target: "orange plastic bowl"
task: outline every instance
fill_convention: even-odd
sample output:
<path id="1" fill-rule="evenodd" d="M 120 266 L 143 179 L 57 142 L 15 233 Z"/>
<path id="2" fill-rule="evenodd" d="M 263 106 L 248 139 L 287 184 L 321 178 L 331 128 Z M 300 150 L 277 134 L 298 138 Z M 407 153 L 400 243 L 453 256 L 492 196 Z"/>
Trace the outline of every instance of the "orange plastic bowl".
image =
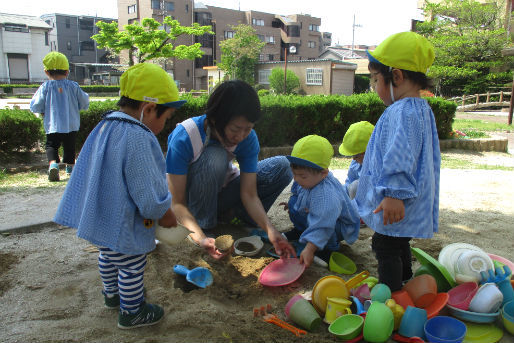
<path id="1" fill-rule="evenodd" d="M 436 297 L 437 293 L 437 286 L 436 281 L 434 277 L 428 274 L 422 274 L 411 279 L 408 283 L 403 286 L 403 289 L 407 291 L 410 297 L 413 301 L 416 307 L 423 308 L 427 307 L 433 302 Z"/>

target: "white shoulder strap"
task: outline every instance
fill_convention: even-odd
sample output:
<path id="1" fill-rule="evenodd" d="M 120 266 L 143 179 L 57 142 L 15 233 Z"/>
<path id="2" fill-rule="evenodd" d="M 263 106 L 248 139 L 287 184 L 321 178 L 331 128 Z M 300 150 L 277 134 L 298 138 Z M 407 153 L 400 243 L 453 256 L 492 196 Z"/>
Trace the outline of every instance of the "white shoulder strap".
<path id="1" fill-rule="evenodd" d="M 202 141 L 200 133 L 198 127 L 193 119 L 190 118 L 180 123 L 186 130 L 191 142 L 193 150 L 193 160 L 189 163 L 192 163 L 196 161 L 202 153 L 204 145 Z"/>

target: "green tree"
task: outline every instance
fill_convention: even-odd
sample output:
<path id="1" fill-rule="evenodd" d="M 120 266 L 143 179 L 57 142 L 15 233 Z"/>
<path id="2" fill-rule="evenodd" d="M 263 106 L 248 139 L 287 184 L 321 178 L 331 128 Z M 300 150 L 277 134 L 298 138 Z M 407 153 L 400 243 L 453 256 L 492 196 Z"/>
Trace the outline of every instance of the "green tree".
<path id="1" fill-rule="evenodd" d="M 270 77 L 269 75 L 270 88 L 274 90 L 278 94 L 284 94 L 284 70 L 280 68 L 274 68 L 271 72 Z M 287 70 L 287 74 L 285 94 L 290 94 L 297 93 L 300 87 L 300 83 L 299 78 L 292 70 Z"/>
<path id="2" fill-rule="evenodd" d="M 220 42 L 221 56 L 221 63 L 218 64 L 218 67 L 223 70 L 232 78 L 243 80 L 250 84 L 254 84 L 254 76 L 255 64 L 259 61 L 259 56 L 265 43 L 260 40 L 256 34 L 255 29 L 248 25 L 241 24 L 237 26 L 232 26 L 234 33 L 234 37 Z"/>
<path id="3" fill-rule="evenodd" d="M 193 35 L 197 36 L 205 34 L 213 34 L 210 26 L 201 26 L 197 23 L 193 23 L 190 27 L 181 26 L 179 22 L 168 16 L 164 18 L 162 24 L 152 18 L 144 18 L 139 25 L 139 21 L 125 26 L 123 31 L 119 31 L 117 22 L 107 23 L 100 21 L 96 24 L 100 29 L 99 33 L 91 37 L 95 40 L 100 48 L 107 48 L 116 54 L 120 54 L 121 51 L 128 50 L 128 64 L 131 65 L 154 59 L 175 57 L 178 59 L 194 59 L 202 56 L 201 43 L 195 43 L 191 45 L 174 45 L 176 38 L 183 35 Z"/>
<path id="4" fill-rule="evenodd" d="M 427 37 L 434 46 L 436 57 L 435 61 L 429 72 L 429 76 L 435 81 L 436 93 L 447 96 L 486 92 L 491 87 L 498 87 L 510 81 L 511 75 L 509 68 L 512 62 L 512 57 L 503 57 L 500 51 L 510 43 L 509 35 L 503 27 L 504 18 L 501 17 L 505 7 L 504 1 L 490 2 L 483 4 L 473 0 L 444 0 L 439 3 L 432 3 L 426 0 L 423 9 L 425 15 L 431 19 L 417 25 L 418 32 Z"/>

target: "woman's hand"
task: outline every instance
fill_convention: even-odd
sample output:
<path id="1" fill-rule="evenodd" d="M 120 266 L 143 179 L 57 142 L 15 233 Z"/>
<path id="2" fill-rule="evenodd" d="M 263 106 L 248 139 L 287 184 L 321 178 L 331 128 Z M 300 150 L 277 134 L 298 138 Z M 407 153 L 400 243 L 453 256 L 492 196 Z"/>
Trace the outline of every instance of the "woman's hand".
<path id="1" fill-rule="evenodd" d="M 285 237 L 281 235 L 282 234 L 273 228 L 268 232 L 268 238 L 273 246 L 277 255 L 285 258 L 290 257 L 296 257 L 296 252 L 293 246 L 291 246 Z"/>
<path id="2" fill-rule="evenodd" d="M 374 211 L 373 213 L 378 213 L 383 211 L 383 224 L 386 225 L 395 223 L 400 221 L 404 218 L 405 214 L 405 209 L 404 205 L 403 200 L 388 197 L 384 197 L 384 198 L 379 205 Z"/>
<path id="3" fill-rule="evenodd" d="M 215 238 L 205 237 L 201 239 L 199 245 L 213 258 L 217 260 L 221 259 L 231 252 L 232 251 L 228 251 L 224 253 L 222 253 L 216 248 L 215 243 Z"/>

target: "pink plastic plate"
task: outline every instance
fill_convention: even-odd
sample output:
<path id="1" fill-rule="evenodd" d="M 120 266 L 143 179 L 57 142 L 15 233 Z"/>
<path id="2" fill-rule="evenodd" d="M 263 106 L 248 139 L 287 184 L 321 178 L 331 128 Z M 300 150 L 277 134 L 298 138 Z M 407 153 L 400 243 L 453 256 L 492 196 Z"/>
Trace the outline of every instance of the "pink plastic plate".
<path id="1" fill-rule="evenodd" d="M 501 256 L 496 255 L 487 253 L 489 254 L 487 255 L 493 260 L 495 260 L 501 263 L 505 266 L 507 266 L 512 270 L 510 271 L 514 272 L 514 263 L 507 259 Z"/>
<path id="2" fill-rule="evenodd" d="M 297 280 L 301 276 L 305 269 L 305 264 L 300 264 L 299 259 L 295 258 L 287 258 L 285 259 L 279 259 L 272 262 L 267 266 L 263 269 L 259 277 L 259 281 L 262 285 L 267 286 L 282 286 L 287 285 Z"/>

